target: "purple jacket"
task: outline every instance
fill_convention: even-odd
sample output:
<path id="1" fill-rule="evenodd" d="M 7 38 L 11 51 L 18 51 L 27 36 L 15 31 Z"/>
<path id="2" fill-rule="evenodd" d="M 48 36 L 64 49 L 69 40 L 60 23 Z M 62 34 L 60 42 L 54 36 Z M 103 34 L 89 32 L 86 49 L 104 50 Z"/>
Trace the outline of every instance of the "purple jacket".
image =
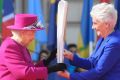
<path id="1" fill-rule="evenodd" d="M 33 65 L 29 52 L 28 52 L 27 48 L 19 44 L 15 41 L 13 40 L 9 37 L 1 44 L 0 51 L 0 80 L 34 80 L 38 79 L 42 80 L 46 80 L 48 75 L 48 72 L 46 67 L 37 67 Z"/>

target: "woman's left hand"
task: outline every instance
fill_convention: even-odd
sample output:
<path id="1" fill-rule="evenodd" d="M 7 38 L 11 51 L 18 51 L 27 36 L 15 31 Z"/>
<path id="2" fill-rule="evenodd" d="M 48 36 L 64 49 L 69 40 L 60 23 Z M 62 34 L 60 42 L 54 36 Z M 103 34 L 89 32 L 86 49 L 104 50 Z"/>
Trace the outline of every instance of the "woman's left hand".
<path id="1" fill-rule="evenodd" d="M 57 74 L 62 77 L 69 79 L 70 77 L 70 75 L 68 71 L 58 71 Z"/>

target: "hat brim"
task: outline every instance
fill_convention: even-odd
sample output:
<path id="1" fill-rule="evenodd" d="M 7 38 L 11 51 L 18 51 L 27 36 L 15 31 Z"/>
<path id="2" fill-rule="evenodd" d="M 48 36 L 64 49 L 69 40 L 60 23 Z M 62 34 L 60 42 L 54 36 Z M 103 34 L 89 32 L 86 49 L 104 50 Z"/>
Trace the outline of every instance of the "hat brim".
<path id="1" fill-rule="evenodd" d="M 36 31 L 40 30 L 44 30 L 46 28 L 34 29 L 30 29 L 18 28 L 18 26 L 10 25 L 12 26 L 7 26 L 7 29 L 14 30 L 32 30 Z M 16 27 L 17 27 L 17 28 L 16 29 Z"/>

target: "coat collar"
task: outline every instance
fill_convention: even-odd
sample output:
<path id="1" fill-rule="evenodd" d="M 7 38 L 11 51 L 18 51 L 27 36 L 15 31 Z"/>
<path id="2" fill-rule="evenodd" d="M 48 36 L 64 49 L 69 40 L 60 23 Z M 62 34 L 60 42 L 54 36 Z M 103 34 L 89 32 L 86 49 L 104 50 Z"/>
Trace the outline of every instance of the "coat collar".
<path id="1" fill-rule="evenodd" d="M 98 41 L 96 45 L 96 47 L 93 53 L 95 53 L 94 57 L 95 55 L 99 55 L 97 54 L 96 54 L 98 50 L 101 51 L 102 51 L 102 50 L 107 42 L 111 39 L 113 39 L 111 37 L 116 34 L 117 34 L 118 31 L 115 31 L 113 32 L 106 37 L 105 39 L 101 37 Z"/>
<path id="2" fill-rule="evenodd" d="M 106 43 L 107 42 L 111 39 L 113 38 L 110 38 L 117 34 L 119 33 L 117 32 L 120 32 L 119 30 L 115 30 L 104 39 Z"/>

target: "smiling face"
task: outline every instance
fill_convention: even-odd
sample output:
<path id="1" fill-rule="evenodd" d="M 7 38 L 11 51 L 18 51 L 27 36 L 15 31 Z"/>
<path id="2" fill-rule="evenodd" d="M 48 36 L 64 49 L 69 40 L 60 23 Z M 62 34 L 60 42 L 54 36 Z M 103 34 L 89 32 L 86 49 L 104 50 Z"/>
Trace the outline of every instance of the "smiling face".
<path id="1" fill-rule="evenodd" d="M 113 4 L 105 3 L 101 3 L 93 6 L 91 11 L 90 14 L 93 20 L 93 27 L 91 28 L 95 29 L 96 32 L 98 36 L 105 38 L 111 33 L 115 30 L 114 29 L 117 19 L 117 13 L 116 9 L 115 9 Z"/>
<path id="2" fill-rule="evenodd" d="M 24 30 L 19 33 L 21 33 L 22 43 L 24 43 L 28 45 L 34 38 L 35 32 L 36 31 L 30 30 L 31 31 L 25 30 Z"/>
<path id="3" fill-rule="evenodd" d="M 96 32 L 98 36 L 105 37 L 107 33 L 107 28 L 108 24 L 104 22 L 100 21 L 95 17 L 93 17 L 93 23 L 92 30 L 93 28 Z"/>

